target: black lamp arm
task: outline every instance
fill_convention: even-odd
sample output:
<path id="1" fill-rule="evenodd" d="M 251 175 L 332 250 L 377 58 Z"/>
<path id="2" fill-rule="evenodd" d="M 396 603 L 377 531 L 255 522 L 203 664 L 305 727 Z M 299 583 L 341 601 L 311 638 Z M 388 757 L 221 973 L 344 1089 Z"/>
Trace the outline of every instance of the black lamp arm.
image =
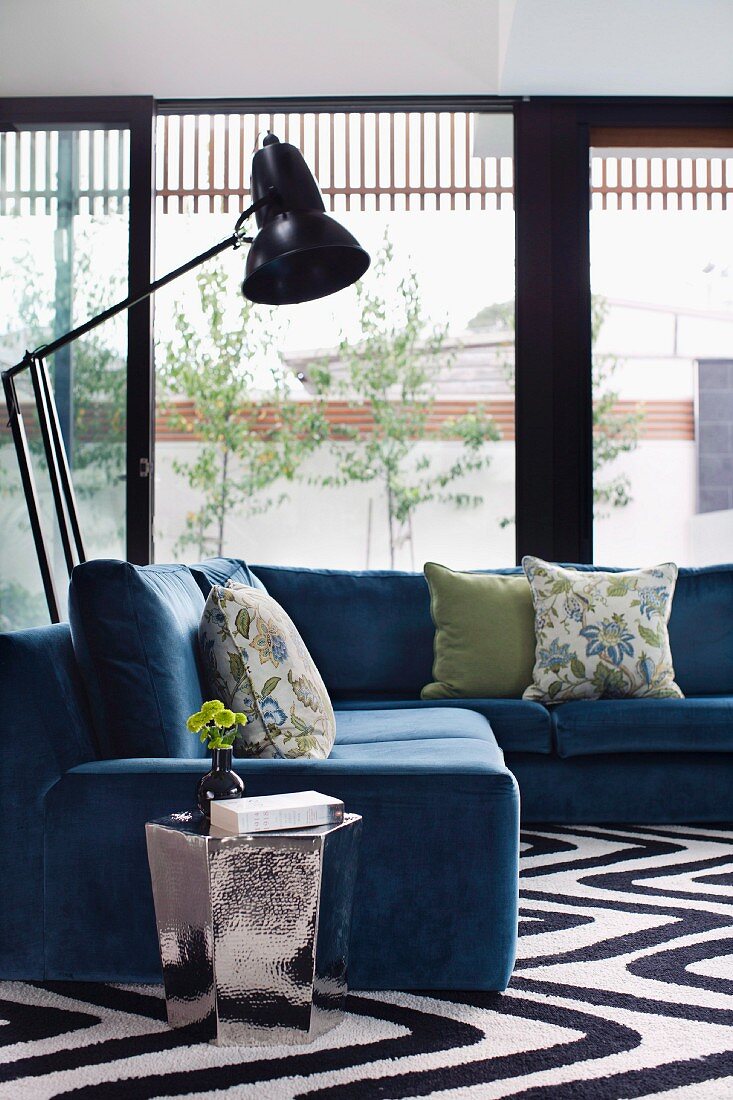
<path id="1" fill-rule="evenodd" d="M 242 212 L 237 220 L 233 234 L 152 283 L 141 293 L 131 295 L 100 313 L 76 328 L 31 352 L 27 351 L 22 361 L 3 372 L 3 378 L 12 377 L 30 367 L 32 360 L 40 358 L 45 358 L 91 331 L 120 313 L 147 299 L 160 289 L 219 254 L 230 248 L 237 248 L 244 243 L 248 243 L 252 240 L 242 234 L 242 225 L 253 213 L 274 201 L 274 192 L 271 190 Z"/>

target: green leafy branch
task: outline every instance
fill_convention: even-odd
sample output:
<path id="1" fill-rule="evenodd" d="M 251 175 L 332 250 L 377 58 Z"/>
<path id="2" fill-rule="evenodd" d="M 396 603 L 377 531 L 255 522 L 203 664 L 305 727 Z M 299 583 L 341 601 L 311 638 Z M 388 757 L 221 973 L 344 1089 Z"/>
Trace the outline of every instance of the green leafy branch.
<path id="1" fill-rule="evenodd" d="M 235 300 L 226 269 L 218 262 L 197 273 L 195 298 L 190 304 L 176 303 L 172 320 L 173 338 L 161 344 L 158 371 L 169 426 L 176 432 L 189 434 L 198 445 L 192 456 L 174 461 L 173 469 L 196 493 L 200 504 L 187 517 L 176 550 L 191 546 L 200 554 L 223 554 L 227 539 L 227 518 L 261 514 L 288 499 L 283 487 L 294 482 L 303 459 L 316 449 L 327 433 L 321 401 L 301 401 L 293 396 L 293 379 L 276 350 L 278 334 L 273 313 L 255 307 L 244 299 L 236 311 L 228 305 Z M 190 402 L 189 416 L 182 415 L 182 402 Z"/>
<path id="2" fill-rule="evenodd" d="M 433 501 L 461 508 L 480 506 L 483 497 L 460 490 L 457 484 L 469 474 L 488 467 L 490 459 L 485 446 L 501 437 L 497 427 L 484 406 L 477 406 L 473 412 L 445 423 L 439 432 L 431 424 L 440 374 L 450 369 L 456 352 L 449 346 L 446 324 L 434 324 L 423 306 L 417 275 L 411 270 L 394 287 L 392 276 L 393 249 L 387 234 L 373 264 L 369 279 L 355 285 L 360 332 L 356 339 L 341 338 L 336 358 L 311 365 L 308 374 L 318 394 L 345 399 L 350 408 L 368 411 L 370 424 L 366 432 L 338 423 L 329 435 L 334 471 L 311 480 L 324 487 L 342 487 L 354 482 L 378 484 L 385 495 L 391 567 L 395 564 L 396 550 L 412 539 L 412 517 L 419 507 Z M 449 467 L 438 466 L 421 445 L 436 439 L 458 443 L 457 454 Z"/>

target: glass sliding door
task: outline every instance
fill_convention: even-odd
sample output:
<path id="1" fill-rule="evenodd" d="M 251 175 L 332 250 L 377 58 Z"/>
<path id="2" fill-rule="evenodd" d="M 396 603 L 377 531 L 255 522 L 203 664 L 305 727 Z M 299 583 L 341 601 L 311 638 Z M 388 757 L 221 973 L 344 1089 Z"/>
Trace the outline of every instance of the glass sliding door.
<path id="1" fill-rule="evenodd" d="M 140 97 L 107 99 L 1 100 L 0 114 L 0 370 L 20 362 L 26 349 L 36 349 L 80 324 L 149 282 L 151 238 L 152 99 Z M 129 473 L 137 468 L 137 441 L 152 418 L 149 395 L 138 381 L 150 377 L 149 316 L 146 305 L 136 307 L 137 316 L 122 314 L 49 357 L 46 364 L 54 392 L 61 434 L 71 473 L 86 557 L 129 557 L 131 526 L 143 527 L 148 541 L 149 513 L 141 516 Z M 3 416 L 0 439 L 0 630 L 47 623 L 49 617 L 11 435 Z M 17 394 L 27 433 L 42 520 L 61 616 L 66 614 L 67 562 L 56 517 L 29 372 L 16 375 Z M 128 358 L 133 365 L 137 397 L 128 383 Z M 148 317 L 147 350 L 144 318 Z"/>
<path id="2" fill-rule="evenodd" d="M 592 128 L 590 241 L 593 345 L 594 473 L 594 560 L 603 565 L 634 565 L 667 560 L 694 565 L 730 559 L 733 549 L 733 152 L 733 130 L 618 129 Z"/>
<path id="3" fill-rule="evenodd" d="M 320 301 L 269 311 L 241 304 L 242 253 L 232 253 L 156 296 L 156 556 L 161 562 L 219 552 L 272 563 L 351 568 L 420 568 L 429 557 L 458 568 L 513 564 L 514 556 L 514 236 L 512 115 L 451 110 L 386 110 L 166 115 L 158 119 L 156 246 L 158 271 L 164 271 L 229 233 L 238 212 L 248 204 L 251 157 L 268 129 L 299 147 L 320 183 L 327 207 L 372 255 L 372 265 L 359 286 Z"/>

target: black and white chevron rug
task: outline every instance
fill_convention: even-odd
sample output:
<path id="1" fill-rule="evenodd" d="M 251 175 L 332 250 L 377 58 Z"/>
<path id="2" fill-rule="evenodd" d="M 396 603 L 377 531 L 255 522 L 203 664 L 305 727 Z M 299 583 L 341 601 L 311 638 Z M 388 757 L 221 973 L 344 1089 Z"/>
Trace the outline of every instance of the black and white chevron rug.
<path id="1" fill-rule="evenodd" d="M 143 1100 L 172 1097 L 241 1098 L 256 1100 L 361 1100 L 431 1096 L 460 1100 L 520 1097 L 524 1100 L 617 1100 L 634 1097 L 716 1100 L 733 1097 L 733 830 L 714 827 L 604 828 L 535 828 L 523 835 L 521 935 L 517 968 L 507 993 L 352 993 L 348 1013 L 344 1024 L 309 1047 L 241 1049 L 194 1045 L 166 1027 L 161 988 L 59 983 L 0 983 L 0 1097 L 10 1100 L 42 1100 L 60 1096 L 83 1100 Z"/>

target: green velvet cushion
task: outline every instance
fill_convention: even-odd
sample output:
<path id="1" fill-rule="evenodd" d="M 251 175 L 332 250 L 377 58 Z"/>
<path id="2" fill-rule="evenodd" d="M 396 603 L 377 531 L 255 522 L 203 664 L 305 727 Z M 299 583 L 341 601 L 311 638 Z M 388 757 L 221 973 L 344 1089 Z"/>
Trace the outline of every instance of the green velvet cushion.
<path id="1" fill-rule="evenodd" d="M 456 572 L 436 563 L 426 563 L 424 570 L 430 591 L 432 616 L 435 626 L 433 682 L 422 688 L 421 696 L 425 699 L 456 698 L 519 698 L 532 681 L 535 648 L 534 613 L 530 588 L 524 576 Z"/>

